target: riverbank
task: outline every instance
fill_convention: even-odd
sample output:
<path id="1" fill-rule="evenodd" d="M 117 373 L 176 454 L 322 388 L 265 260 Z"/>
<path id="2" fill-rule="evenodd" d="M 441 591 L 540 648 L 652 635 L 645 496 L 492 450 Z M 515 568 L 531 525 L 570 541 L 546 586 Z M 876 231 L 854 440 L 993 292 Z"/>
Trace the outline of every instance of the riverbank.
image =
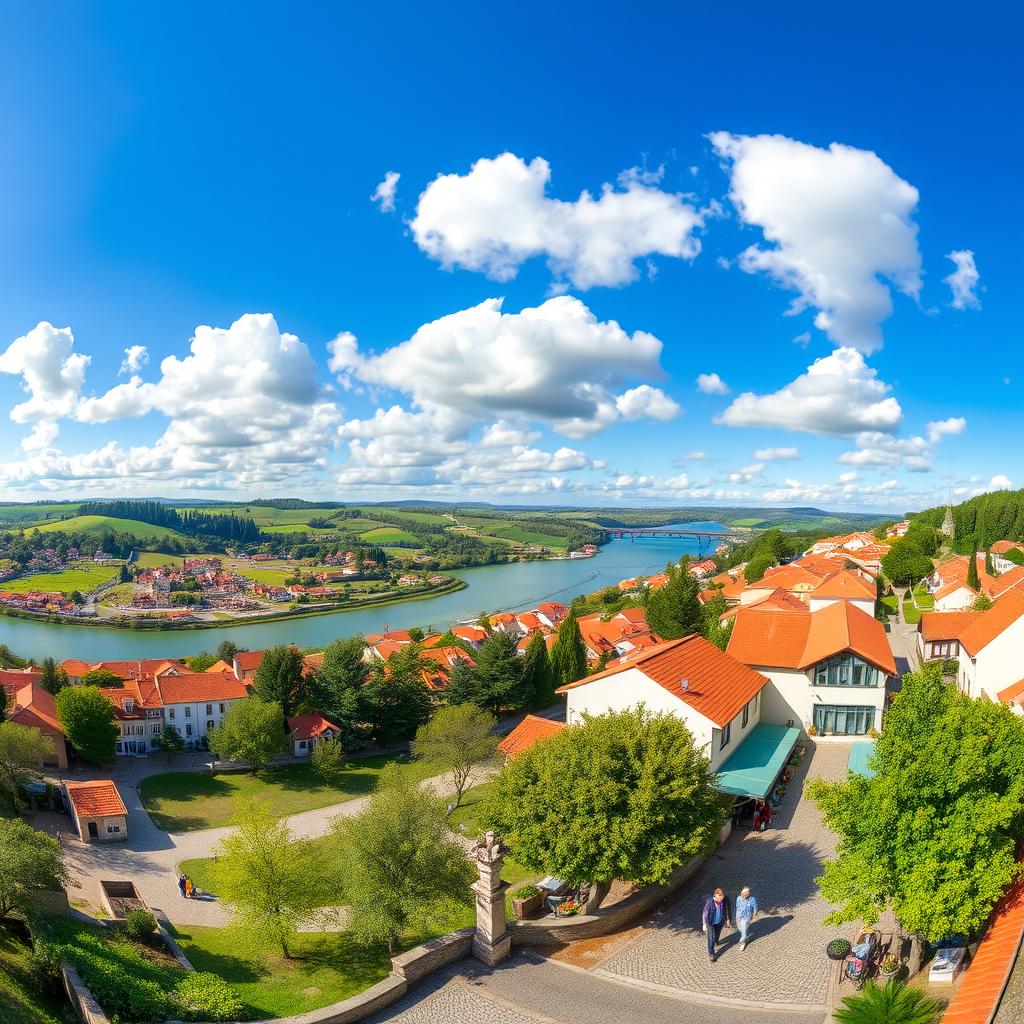
<path id="1" fill-rule="evenodd" d="M 414 591 L 410 589 L 379 596 L 375 595 L 346 606 L 332 605 L 319 605 L 244 617 L 231 616 L 215 620 L 193 620 L 181 622 L 169 619 L 124 616 L 110 617 L 96 616 L 92 617 L 66 616 L 50 613 L 38 613 L 0 605 L 0 616 L 61 625 L 132 632 L 175 632 L 216 629 L 255 625 L 321 616 L 360 612 L 367 608 L 432 599 L 464 589 L 469 585 L 464 580 L 454 577 L 447 584 Z"/>

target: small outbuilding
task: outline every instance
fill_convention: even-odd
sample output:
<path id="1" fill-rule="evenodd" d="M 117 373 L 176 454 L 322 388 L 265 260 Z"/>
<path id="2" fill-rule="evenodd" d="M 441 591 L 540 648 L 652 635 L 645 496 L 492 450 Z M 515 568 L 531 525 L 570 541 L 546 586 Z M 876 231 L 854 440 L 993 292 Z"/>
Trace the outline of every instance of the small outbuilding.
<path id="1" fill-rule="evenodd" d="M 114 783 L 110 779 L 85 782 L 69 782 L 64 785 L 69 812 L 82 842 L 108 842 L 128 839 L 127 816 L 126 808 Z"/>
<path id="2" fill-rule="evenodd" d="M 338 738 L 340 734 L 339 728 L 318 713 L 311 713 L 289 717 L 287 723 L 294 756 L 299 757 L 305 757 L 310 755 L 318 742 Z"/>

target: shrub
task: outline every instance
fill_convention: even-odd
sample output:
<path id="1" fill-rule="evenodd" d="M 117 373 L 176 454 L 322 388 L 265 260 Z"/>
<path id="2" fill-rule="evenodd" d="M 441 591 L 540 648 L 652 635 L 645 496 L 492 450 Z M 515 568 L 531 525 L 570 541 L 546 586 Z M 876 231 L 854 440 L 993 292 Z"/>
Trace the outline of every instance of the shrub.
<path id="1" fill-rule="evenodd" d="M 133 909 L 126 914 L 124 929 L 126 935 L 133 940 L 142 940 L 150 937 L 157 929 L 157 921 L 153 914 L 147 911 L 139 909 Z"/>
<path id="2" fill-rule="evenodd" d="M 106 959 L 90 950 L 79 950 L 70 958 L 86 985 L 109 1016 L 127 1022 L 151 1022 L 167 1020 L 173 1006 L 168 996 L 155 981 L 128 976 L 122 966 Z"/>
<path id="3" fill-rule="evenodd" d="M 249 1009 L 236 991 L 221 978 L 211 973 L 197 972 L 188 975 L 176 985 L 173 998 L 178 1005 L 177 1012 L 183 1021 L 235 1021 L 247 1019 L 251 1015 Z"/>
<path id="4" fill-rule="evenodd" d="M 944 676 L 956 677 L 959 671 L 959 659 L 944 659 L 941 663 L 941 671 Z"/>
<path id="5" fill-rule="evenodd" d="M 534 885 L 525 885 L 513 890 L 510 894 L 511 898 L 522 900 L 528 899 L 538 894 L 540 890 Z"/>

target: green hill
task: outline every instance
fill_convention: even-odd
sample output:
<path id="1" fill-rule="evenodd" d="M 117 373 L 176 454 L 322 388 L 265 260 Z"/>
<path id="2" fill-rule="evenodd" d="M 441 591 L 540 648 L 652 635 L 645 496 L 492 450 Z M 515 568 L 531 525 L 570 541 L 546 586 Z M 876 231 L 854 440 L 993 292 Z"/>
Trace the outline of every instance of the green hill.
<path id="1" fill-rule="evenodd" d="M 136 520 L 97 515 L 85 515 L 43 524 L 25 531 L 48 533 L 62 531 L 70 533 L 75 532 L 97 535 L 110 531 L 128 533 L 140 538 L 150 538 L 163 539 L 171 536 L 180 538 L 180 534 L 166 527 L 156 526 Z"/>
<path id="2" fill-rule="evenodd" d="M 33 962 L 30 948 L 11 932 L 0 926 L 0 1024 L 61 1024 L 73 1018 L 68 1005 L 60 1000 L 51 990 L 46 978 Z"/>

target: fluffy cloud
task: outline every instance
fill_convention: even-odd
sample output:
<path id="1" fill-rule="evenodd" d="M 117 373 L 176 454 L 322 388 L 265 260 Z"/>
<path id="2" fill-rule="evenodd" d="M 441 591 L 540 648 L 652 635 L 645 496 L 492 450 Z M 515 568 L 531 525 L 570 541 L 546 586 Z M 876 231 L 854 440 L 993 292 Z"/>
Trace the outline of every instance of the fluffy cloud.
<path id="1" fill-rule="evenodd" d="M 644 384 L 615 394 L 628 378 L 660 376 L 661 341 L 642 330 L 629 335 L 615 321 L 599 321 L 576 297 L 560 296 L 518 313 L 502 313 L 502 299 L 493 299 L 421 326 L 410 339 L 377 355 L 363 355 L 353 334 L 341 334 L 329 344 L 331 369 L 350 385 L 353 378 L 371 386 L 386 387 L 405 394 L 421 409 L 447 409 L 481 420 L 515 417 L 544 421 L 568 437 L 579 438 L 591 435 L 616 422 L 647 417 L 664 421 L 679 413 L 679 406 L 661 390 Z"/>
<path id="2" fill-rule="evenodd" d="M 762 462 L 799 459 L 799 450 L 795 447 L 775 447 L 771 448 L 760 449 L 754 452 L 754 459 Z"/>
<path id="3" fill-rule="evenodd" d="M 706 394 L 713 394 L 724 395 L 729 393 L 730 389 L 717 373 L 705 374 L 703 373 L 698 375 L 696 382 L 698 390 Z"/>
<path id="4" fill-rule="evenodd" d="M 117 480 L 125 494 L 155 481 L 173 481 L 183 490 L 199 487 L 245 487 L 301 479 L 304 472 L 323 467 L 327 450 L 335 444 L 338 409 L 323 398 L 316 380 L 316 365 L 307 347 L 295 336 L 280 332 L 273 316 L 248 314 L 228 328 L 197 327 L 187 357 L 169 356 L 160 363 L 160 379 L 148 383 L 137 375 L 97 397 L 79 398 L 81 372 L 63 389 L 64 400 L 56 405 L 61 414 L 88 423 L 103 423 L 155 413 L 168 417 L 167 429 L 152 445 L 127 448 L 111 443 L 96 451 L 67 455 L 49 447 L 57 434 L 53 426 L 37 429 L 23 446 L 35 456 L 0 468 L 0 478 L 13 484 L 38 482 L 42 487 L 70 480 L 100 486 Z M 65 367 L 77 358 L 82 371 L 89 357 L 69 356 L 71 332 L 67 332 L 60 359 Z"/>
<path id="5" fill-rule="evenodd" d="M 999 474 L 992 477 L 988 484 L 984 489 L 986 491 L 1009 490 L 1013 488 L 1013 482 L 1003 474 Z"/>
<path id="6" fill-rule="evenodd" d="M 841 348 L 814 362 L 805 373 L 775 393 L 760 396 L 749 392 L 737 397 L 716 421 L 735 427 L 773 427 L 826 435 L 845 436 L 861 431 L 892 431 L 903 416 L 898 400 L 888 394 L 892 388 L 877 378 L 877 372 L 868 366 L 862 354 L 851 348 Z"/>
<path id="7" fill-rule="evenodd" d="M 873 504 L 900 507 L 907 501 L 907 495 L 899 490 L 899 483 L 893 479 L 871 485 L 859 484 L 856 472 L 841 475 L 838 483 L 809 483 L 787 478 L 783 486 L 767 489 L 758 495 L 758 499 L 771 503 L 793 503 L 826 505 L 832 503 L 843 504 L 862 503 L 864 499 L 870 499 Z"/>
<path id="8" fill-rule="evenodd" d="M 952 294 L 951 307 L 960 310 L 981 308 L 981 303 L 975 291 L 981 278 L 976 267 L 973 250 L 960 250 L 948 253 L 946 257 L 954 263 L 956 269 L 942 280 L 950 286 Z"/>
<path id="9" fill-rule="evenodd" d="M 928 440 L 933 444 L 938 443 L 943 436 L 950 436 L 962 434 L 966 428 L 966 419 L 962 417 L 951 417 L 944 420 L 928 422 L 927 427 Z"/>
<path id="10" fill-rule="evenodd" d="M 30 434 L 23 438 L 21 442 L 21 448 L 26 452 L 44 451 L 52 447 L 59 434 L 59 425 L 53 420 L 41 420 L 36 422 Z"/>
<path id="11" fill-rule="evenodd" d="M 118 374 L 121 375 L 129 375 L 134 374 L 141 370 L 149 361 L 148 352 L 146 346 L 140 345 L 134 345 L 124 349 L 124 356 Z"/>
<path id="12" fill-rule="evenodd" d="M 729 473 L 729 482 L 738 484 L 750 482 L 763 474 L 765 467 L 763 463 L 756 463 Z"/>
<path id="13" fill-rule="evenodd" d="M 912 472 L 928 472 L 931 468 L 931 449 L 927 441 L 922 437 L 896 438 L 889 434 L 875 431 L 867 431 L 856 434 L 857 450 L 841 454 L 838 461 L 843 464 L 861 466 L 902 466 Z"/>
<path id="14" fill-rule="evenodd" d="M 552 174 L 548 162 L 538 156 L 529 163 L 508 151 L 493 159 L 479 159 L 467 174 L 440 174 L 421 194 L 411 228 L 419 249 L 445 266 L 484 272 L 497 280 L 510 280 L 526 260 L 543 255 L 559 282 L 568 281 L 578 289 L 623 285 L 638 278 L 637 258 L 656 255 L 693 259 L 701 249 L 694 235 L 708 214 L 687 203 L 686 197 L 654 187 L 659 176 L 633 170 L 620 176 L 621 191 L 606 183 L 597 199 L 585 191 L 572 203 L 550 198 L 545 194 Z"/>
<path id="15" fill-rule="evenodd" d="M 875 154 L 834 143 L 825 150 L 781 136 L 740 136 L 718 131 L 710 136 L 715 151 L 731 165 L 730 196 L 744 223 L 761 227 L 768 246 L 751 245 L 739 257 L 739 266 L 748 273 L 765 273 L 782 287 L 798 292 L 790 313 L 813 307 L 819 310 L 814 323 L 839 345 L 870 352 L 882 346 L 881 324 L 892 314 L 892 297 L 883 277 L 902 292 L 916 298 L 921 287 L 921 262 L 913 216 L 919 191 L 901 178 Z"/>
<path id="16" fill-rule="evenodd" d="M 17 423 L 32 423 L 42 420 L 53 420 L 69 414 L 77 403 L 90 359 L 88 355 L 73 352 L 74 338 L 70 328 L 56 328 L 48 322 L 41 322 L 24 336 L 16 339 L 0 356 L 0 373 L 21 375 L 23 389 L 31 397 L 11 409 L 10 418 Z"/>
<path id="17" fill-rule="evenodd" d="M 400 173 L 393 171 L 387 171 L 383 180 L 378 184 L 369 199 L 379 204 L 380 211 L 386 213 L 395 211 L 395 199 Z"/>

